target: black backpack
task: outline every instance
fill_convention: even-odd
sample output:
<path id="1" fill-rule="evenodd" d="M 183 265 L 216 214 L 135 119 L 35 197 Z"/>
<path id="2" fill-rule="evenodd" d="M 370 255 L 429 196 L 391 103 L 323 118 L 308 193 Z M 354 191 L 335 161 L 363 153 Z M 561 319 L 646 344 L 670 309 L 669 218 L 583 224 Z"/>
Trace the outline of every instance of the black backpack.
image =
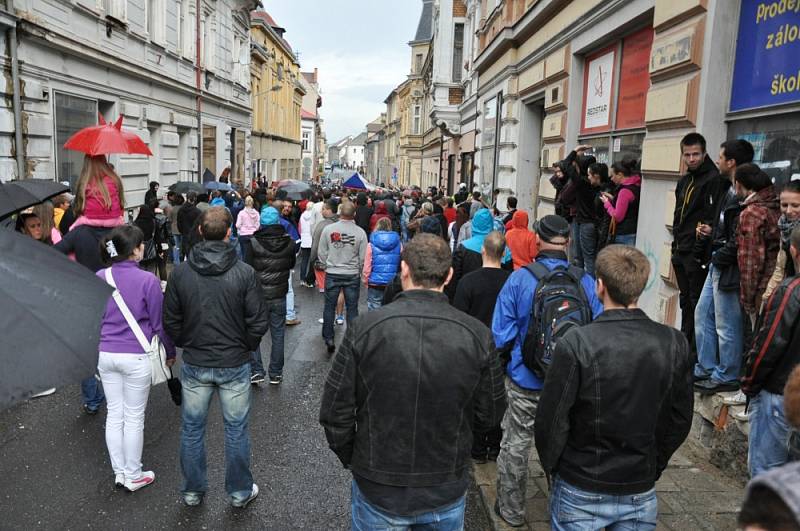
<path id="1" fill-rule="evenodd" d="M 534 262 L 525 267 L 538 281 L 535 291 L 530 321 L 522 348 L 522 358 L 524 365 L 543 381 L 551 362 L 558 340 L 570 330 L 589 323 L 592 319 L 592 310 L 582 284 L 584 273 L 582 269 L 572 265 L 568 266 L 559 265 L 551 271 L 543 264 Z"/>

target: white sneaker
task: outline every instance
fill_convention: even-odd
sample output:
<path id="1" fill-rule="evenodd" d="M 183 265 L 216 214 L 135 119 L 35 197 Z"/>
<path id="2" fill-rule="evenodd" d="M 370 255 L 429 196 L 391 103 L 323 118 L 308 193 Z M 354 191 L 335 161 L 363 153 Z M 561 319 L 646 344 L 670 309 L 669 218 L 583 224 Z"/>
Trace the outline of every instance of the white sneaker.
<path id="1" fill-rule="evenodd" d="M 38 398 L 48 396 L 53 394 L 56 392 L 56 388 L 54 387 L 32 395 L 31 398 Z"/>
<path id="2" fill-rule="evenodd" d="M 750 412 L 740 411 L 742 412 L 737 412 L 732 414 L 732 417 L 737 420 L 744 422 L 749 422 L 749 418 L 751 414 Z"/>
<path id="3" fill-rule="evenodd" d="M 124 482 L 124 488 L 130 492 L 133 492 L 140 489 L 145 487 L 153 483 L 155 478 L 154 472 L 150 471 L 144 471 L 140 477 L 136 480 L 130 480 L 126 478 Z"/>
<path id="4" fill-rule="evenodd" d="M 323 318 L 319 318 L 318 321 L 319 324 L 324 324 L 324 320 Z"/>
<path id="5" fill-rule="evenodd" d="M 743 405 L 746 404 L 747 398 L 741 390 L 734 394 L 723 399 L 723 404 L 731 406 Z"/>
<path id="6" fill-rule="evenodd" d="M 244 500 L 240 501 L 232 501 L 233 507 L 239 508 L 243 508 L 247 506 L 251 501 L 257 497 L 259 493 L 259 489 L 256 483 L 253 483 L 252 490 L 250 496 Z"/>
<path id="7" fill-rule="evenodd" d="M 345 321 L 344 316 L 337 316 L 335 320 L 335 324 L 340 326 L 344 325 Z"/>

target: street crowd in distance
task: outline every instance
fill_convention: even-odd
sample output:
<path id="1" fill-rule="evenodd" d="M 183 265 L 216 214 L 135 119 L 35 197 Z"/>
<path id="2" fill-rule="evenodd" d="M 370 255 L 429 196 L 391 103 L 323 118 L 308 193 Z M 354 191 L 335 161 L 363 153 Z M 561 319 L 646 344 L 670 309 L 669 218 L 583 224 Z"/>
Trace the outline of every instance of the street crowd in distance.
<path id="1" fill-rule="evenodd" d="M 731 140 L 712 150 L 699 133 L 690 133 L 679 145 L 687 172 L 677 184 L 671 261 L 680 291 L 681 330 L 652 321 L 636 304 L 653 272 L 645 255 L 635 247 L 641 188 L 638 160 L 598 163 L 588 146 L 579 146 L 555 166 L 556 212 L 535 220 L 510 197 L 460 184 L 452 197 L 443 190 L 375 188 L 362 180 L 358 190 L 334 184 L 268 183 L 260 176 L 246 189 L 226 172 L 207 185 L 180 183 L 165 193 L 153 181 L 133 223 L 124 223 L 125 196 L 122 181 L 103 155 L 88 156 L 74 191 L 17 213 L 16 230 L 70 257 L 115 288 L 101 323 L 97 373 L 82 381 L 82 410 L 95 416 L 105 402 L 109 481 L 131 493 L 154 484 L 157 474 L 143 467 L 144 415 L 152 383 L 167 379 L 182 415 L 179 460 L 183 476 L 182 499 L 187 506 L 201 505 L 208 489 L 205 434 L 211 396 L 219 395 L 225 433 L 225 489 L 233 507 L 244 508 L 260 494 L 250 463 L 270 450 L 251 446 L 248 426 L 251 386 L 283 383 L 285 327 L 301 323 L 294 306 L 295 275 L 301 288 L 320 291 L 320 340 L 332 358 L 318 416 L 332 452 L 352 474 L 351 529 L 462 529 L 472 462 L 497 461 L 497 516 L 511 527 L 525 526 L 528 459 L 534 445 L 548 479 L 551 529 L 655 529 L 658 513 L 655 483 L 690 432 L 695 394 L 725 393 L 726 404 L 746 403 L 750 430 L 748 457 L 751 480 L 738 521 L 743 529 L 800 529 L 800 437 L 800 181 L 774 183 L 753 161 L 754 148 L 745 140 Z M 161 367 L 168 371 L 181 355 L 180 377 L 155 378 Z M 360 290 L 366 289 L 367 313 L 359 315 Z M 267 332 L 271 339 L 268 359 L 259 346 Z"/>

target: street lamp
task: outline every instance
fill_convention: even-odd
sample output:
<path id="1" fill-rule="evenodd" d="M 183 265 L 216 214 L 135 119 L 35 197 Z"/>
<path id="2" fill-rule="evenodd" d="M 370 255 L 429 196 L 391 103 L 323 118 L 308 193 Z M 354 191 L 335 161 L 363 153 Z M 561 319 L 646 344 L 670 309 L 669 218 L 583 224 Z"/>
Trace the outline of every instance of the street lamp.
<path id="1" fill-rule="evenodd" d="M 251 95 L 251 97 L 255 97 L 264 94 L 280 90 L 283 88 L 283 84 L 277 84 L 267 90 L 256 93 Z"/>

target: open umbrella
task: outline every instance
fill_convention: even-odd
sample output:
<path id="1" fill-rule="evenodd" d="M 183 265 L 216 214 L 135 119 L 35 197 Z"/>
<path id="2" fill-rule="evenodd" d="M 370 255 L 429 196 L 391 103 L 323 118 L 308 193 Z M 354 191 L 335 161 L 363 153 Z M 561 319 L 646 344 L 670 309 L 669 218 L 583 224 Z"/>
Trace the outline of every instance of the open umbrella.
<path id="1" fill-rule="evenodd" d="M 46 245 L 13 231 L 0 230 L 0 305 L 0 335 L 4 344 L 0 352 L 0 408 L 5 408 L 41 390 L 79 381 L 94 371 L 97 366 L 100 323 L 112 290 L 106 283 L 87 269 Z"/>
<path id="2" fill-rule="evenodd" d="M 285 190 L 287 199 L 299 201 L 303 199 L 309 197 L 312 191 L 310 185 L 302 181 L 290 179 L 286 179 L 278 182 L 277 185 L 277 189 L 281 190 Z"/>
<path id="3" fill-rule="evenodd" d="M 121 127 L 123 118 L 121 115 L 114 124 L 108 124 L 99 114 L 99 124 L 81 129 L 68 139 L 64 146 L 67 149 L 83 152 L 91 156 L 110 154 L 115 153 L 152 155 L 152 153 L 144 142 L 136 134 L 129 132 L 122 132 Z"/>
<path id="4" fill-rule="evenodd" d="M 215 190 L 232 191 L 233 187 L 228 183 L 224 183 L 216 181 L 208 181 L 210 182 L 205 182 L 203 186 L 207 190 Z"/>
<path id="5" fill-rule="evenodd" d="M 169 186 L 169 190 L 173 191 L 177 193 L 184 194 L 192 191 L 198 193 L 205 193 L 205 188 L 204 190 L 203 184 L 191 181 L 179 181 Z"/>
<path id="6" fill-rule="evenodd" d="M 14 213 L 42 202 L 47 199 L 68 191 L 69 187 L 61 184 L 57 182 L 40 179 L 24 179 L 4 183 L 0 183 L 0 220 Z"/>

